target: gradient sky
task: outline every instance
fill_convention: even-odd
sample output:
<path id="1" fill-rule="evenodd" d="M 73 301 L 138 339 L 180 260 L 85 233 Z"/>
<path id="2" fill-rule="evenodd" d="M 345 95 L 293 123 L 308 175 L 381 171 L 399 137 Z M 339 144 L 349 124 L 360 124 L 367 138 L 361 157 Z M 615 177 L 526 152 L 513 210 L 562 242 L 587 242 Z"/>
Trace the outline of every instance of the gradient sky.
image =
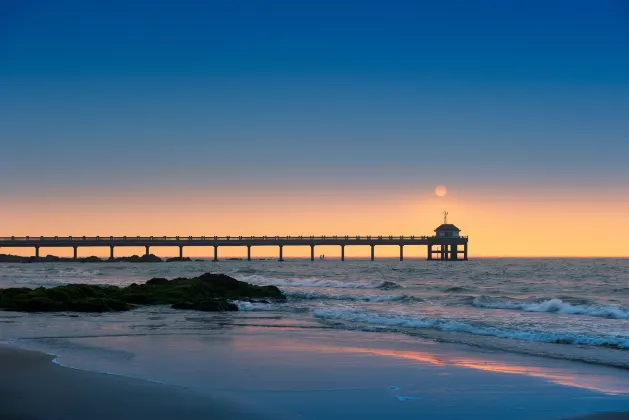
<path id="1" fill-rule="evenodd" d="M 4 0 L 0 8 L 0 235 L 76 235 L 427 234 L 442 221 L 440 212 L 447 207 L 452 219 L 469 236 L 471 256 L 546 255 L 551 256 L 629 256 L 629 228 L 629 56 L 629 4 L 625 1 L 324 1 L 70 1 Z M 441 199 L 433 194 L 436 184 L 446 184 L 450 193 Z M 506 249 L 505 238 L 518 240 Z M 394 255 L 396 248 L 379 252 Z"/>

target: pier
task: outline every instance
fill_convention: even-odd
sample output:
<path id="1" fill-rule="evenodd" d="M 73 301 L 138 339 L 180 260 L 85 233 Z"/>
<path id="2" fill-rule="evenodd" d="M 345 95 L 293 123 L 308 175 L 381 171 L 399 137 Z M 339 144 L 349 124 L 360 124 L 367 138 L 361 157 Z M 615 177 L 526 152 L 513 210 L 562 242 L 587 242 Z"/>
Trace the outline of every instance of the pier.
<path id="1" fill-rule="evenodd" d="M 227 236 L 223 237 L 213 236 L 177 236 L 173 237 L 159 236 L 134 236 L 58 237 L 31 236 L 21 237 L 0 237 L 0 247 L 34 248 L 36 258 L 40 256 L 40 248 L 73 248 L 74 259 L 78 258 L 78 247 L 109 247 L 111 260 L 115 255 L 115 247 L 144 247 L 148 256 L 152 247 L 179 247 L 179 258 L 184 258 L 184 247 L 213 247 L 213 261 L 219 261 L 219 248 L 224 247 L 247 247 L 247 260 L 251 261 L 251 247 L 277 247 L 279 260 L 284 262 L 283 251 L 284 246 L 299 246 L 310 247 L 310 259 L 314 262 L 316 246 L 339 246 L 341 250 L 341 260 L 345 261 L 345 246 L 370 246 L 371 261 L 375 260 L 375 248 L 383 246 L 398 246 L 400 262 L 404 259 L 404 246 L 421 245 L 427 247 L 426 255 L 428 260 L 450 261 L 463 261 L 468 259 L 468 237 L 462 236 L 444 236 L 440 230 L 444 224 L 436 230 L 437 235 L 433 236 L 279 236 Z"/>

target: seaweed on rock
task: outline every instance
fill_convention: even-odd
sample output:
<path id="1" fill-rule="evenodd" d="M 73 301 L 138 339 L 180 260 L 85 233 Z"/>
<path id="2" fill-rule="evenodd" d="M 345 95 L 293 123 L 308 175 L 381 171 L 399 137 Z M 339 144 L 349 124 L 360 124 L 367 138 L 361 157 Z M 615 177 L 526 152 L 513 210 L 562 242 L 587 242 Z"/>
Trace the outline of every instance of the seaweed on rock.
<path id="1" fill-rule="evenodd" d="M 33 312 L 58 312 L 62 311 L 95 312 L 126 311 L 140 305 L 170 305 L 175 309 L 188 309 L 204 311 L 234 311 L 238 309 L 232 300 L 244 300 L 259 299 L 281 301 L 287 299 L 276 286 L 259 286 L 240 281 L 226 275 L 207 273 L 195 278 L 178 278 L 171 280 L 163 278 L 154 278 L 140 285 L 134 283 L 122 288 L 115 286 L 76 284 L 46 288 L 42 287 L 34 289 L 26 288 L 18 288 L 0 289 L 0 309 L 10 311 Z"/>

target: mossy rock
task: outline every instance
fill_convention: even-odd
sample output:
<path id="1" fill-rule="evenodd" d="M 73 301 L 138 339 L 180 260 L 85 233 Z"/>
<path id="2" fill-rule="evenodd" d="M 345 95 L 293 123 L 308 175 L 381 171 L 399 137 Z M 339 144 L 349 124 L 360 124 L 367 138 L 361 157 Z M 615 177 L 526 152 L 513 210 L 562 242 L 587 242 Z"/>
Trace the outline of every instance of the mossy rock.
<path id="1" fill-rule="evenodd" d="M 259 286 L 240 281 L 226 275 L 207 273 L 195 278 L 178 278 L 171 280 L 160 278 L 154 278 L 140 285 L 134 283 L 124 288 L 113 286 L 74 284 L 49 288 L 20 288 L 0 289 L 0 309 L 5 310 L 29 312 L 57 312 L 62 311 L 95 312 L 123 311 L 131 309 L 136 305 L 169 305 L 176 309 L 190 309 L 204 311 L 234 311 L 238 309 L 232 300 L 242 300 L 264 302 L 274 301 L 279 302 L 287 300 L 284 295 L 276 286 Z"/>

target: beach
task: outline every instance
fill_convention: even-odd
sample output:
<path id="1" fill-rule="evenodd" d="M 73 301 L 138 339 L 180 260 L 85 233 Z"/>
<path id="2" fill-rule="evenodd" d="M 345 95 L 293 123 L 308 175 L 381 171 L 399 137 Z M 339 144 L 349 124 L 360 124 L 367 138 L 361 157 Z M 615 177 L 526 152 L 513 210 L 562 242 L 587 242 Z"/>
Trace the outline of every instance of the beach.
<path id="1" fill-rule="evenodd" d="M 198 391 L 115 375 L 108 375 L 63 367 L 52 363 L 52 356 L 36 352 L 0 345 L 0 420 L 76 420 L 89 418 L 94 420 L 127 419 L 192 419 L 205 418 L 228 419 L 258 418 L 265 419 L 285 418 L 279 412 L 272 413 L 264 412 L 246 404 L 204 394 Z"/>
<path id="2" fill-rule="evenodd" d="M 156 306 L 111 314 L 0 312 L 0 337 L 9 345 L 2 348 L 2 418 L 45 420 L 87 418 L 148 418 L 201 418 L 295 418 L 312 420 L 358 418 L 425 419 L 473 419 L 548 420 L 577 418 L 594 414 L 620 419 L 629 408 L 629 380 L 626 349 L 596 344 L 625 339 L 624 296 L 617 291 L 624 282 L 625 260 L 609 261 L 602 267 L 593 261 L 471 261 L 469 265 L 430 265 L 423 261 L 411 260 L 403 262 L 326 261 L 313 264 L 304 261 L 206 262 L 142 264 L 5 264 L 0 287 L 25 286 L 34 287 L 73 283 L 125 285 L 155 277 L 171 277 L 219 271 L 256 284 L 277 284 L 289 297 L 284 304 L 238 302 L 239 312 L 210 313 Z M 579 342 L 553 342 L 547 337 L 574 337 Z M 537 282 L 544 295 L 525 290 Z M 544 302 L 551 302 L 559 309 L 545 311 Z M 552 289 L 557 277 L 565 283 Z M 616 316 L 601 316 L 604 310 Z M 560 291 L 570 289 L 571 297 Z"/>

